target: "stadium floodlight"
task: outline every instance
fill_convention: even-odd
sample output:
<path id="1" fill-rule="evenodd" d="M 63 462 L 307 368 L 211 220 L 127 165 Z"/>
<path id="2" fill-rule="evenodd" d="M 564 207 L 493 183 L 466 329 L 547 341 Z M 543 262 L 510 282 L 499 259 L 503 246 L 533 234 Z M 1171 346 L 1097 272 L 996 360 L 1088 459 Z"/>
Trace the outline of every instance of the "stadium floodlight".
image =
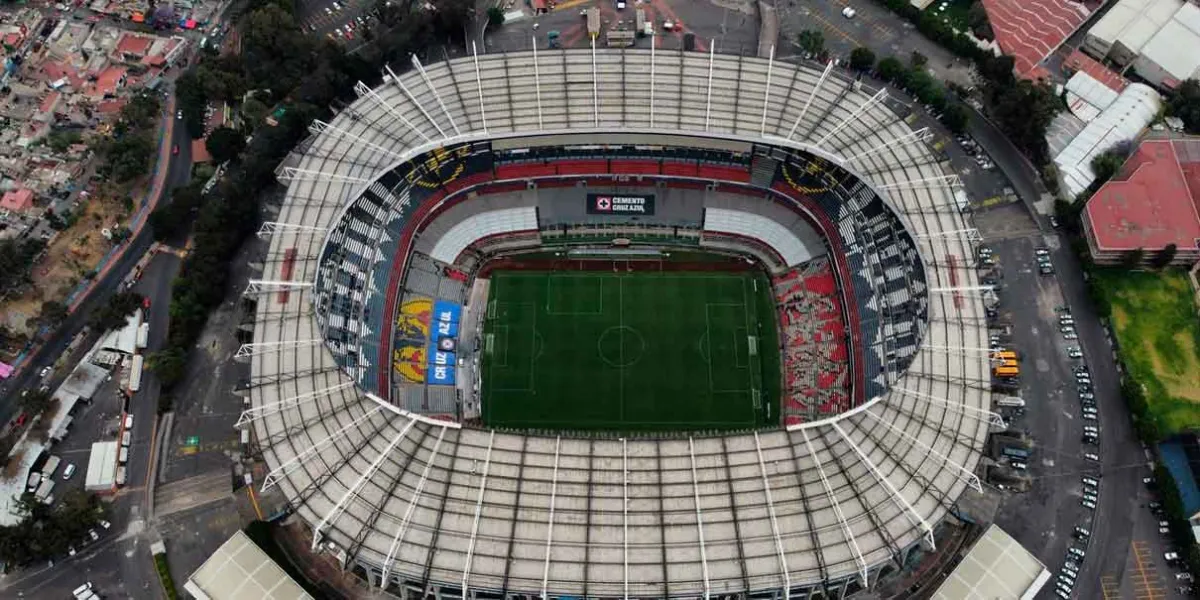
<path id="1" fill-rule="evenodd" d="M 261 492 L 266 492 L 274 486 L 284 477 L 301 466 L 308 457 L 318 454 L 326 447 L 342 437 L 345 433 L 374 416 L 380 413 L 383 409 L 377 406 L 376 407 L 331 433 L 327 436 L 286 461 L 279 464 L 267 474 L 260 489 Z"/>
<path id="2" fill-rule="evenodd" d="M 898 491 L 890 481 L 844 430 L 839 423 L 835 422 L 831 425 L 846 444 L 850 446 L 859 458 L 868 468 L 878 481 L 886 487 L 898 507 L 906 514 L 913 525 L 922 529 L 925 533 L 925 538 L 931 551 L 936 549 L 932 528 L 920 513 L 918 513 L 908 500 Z"/>
<path id="3" fill-rule="evenodd" d="M 800 429 L 806 448 L 817 469 L 819 478 L 822 483 L 828 499 L 840 524 L 844 539 L 851 552 L 857 566 L 861 584 L 863 588 L 868 588 L 868 566 L 846 517 L 840 506 L 835 493 L 828 479 L 823 466 L 811 441 L 805 430 Z"/>
<path id="4" fill-rule="evenodd" d="M 766 137 L 766 120 L 768 111 L 771 85 L 771 80 L 776 49 L 773 43 L 770 48 L 766 76 L 764 92 L 763 108 L 760 126 L 760 135 Z"/>
<path id="5" fill-rule="evenodd" d="M 479 487 L 471 532 L 467 550 L 465 557 L 461 583 L 464 598 L 466 598 L 469 587 L 469 577 L 480 524 L 484 496 L 486 492 L 489 470 L 495 438 L 495 430 L 491 430 L 490 434 Z"/>
<path id="6" fill-rule="evenodd" d="M 268 237 L 281 232 L 291 233 L 297 235 L 324 235 L 330 230 L 326 227 L 317 227 L 313 226 L 289 223 L 271 221 L 267 221 L 262 224 L 256 235 L 261 239 Z"/>
<path id="7" fill-rule="evenodd" d="M 972 472 L 935 449 L 930 445 L 922 441 L 917 437 L 898 427 L 890 421 L 883 418 L 868 410 L 864 412 L 867 416 L 920 447 L 927 453 L 940 459 L 943 465 L 949 466 L 957 470 L 965 481 L 975 490 L 982 493 L 982 487 L 980 479 Z"/>
<path id="8" fill-rule="evenodd" d="M 790 600 L 791 580 L 780 529 L 773 500 L 762 450 L 760 436 L 756 430 L 754 436 L 755 444 L 770 521 L 781 571 L 784 581 L 784 591 L 783 600 Z"/>
<path id="9" fill-rule="evenodd" d="M 703 523 L 703 519 L 699 492 L 699 488 L 695 456 L 694 438 L 689 436 L 689 453 L 692 477 L 699 546 L 702 570 L 705 600 L 710 600 L 710 583 Z"/>
<path id="10" fill-rule="evenodd" d="M 410 420 L 369 465 L 367 469 L 363 470 L 353 485 L 347 488 L 337 502 L 313 530 L 313 538 L 310 550 L 315 552 L 324 537 L 324 528 L 328 525 L 335 523 L 344 511 L 350 498 L 358 496 L 359 491 L 366 482 L 374 476 L 384 461 L 406 436 L 416 422 L 415 420 Z"/>
<path id="11" fill-rule="evenodd" d="M 440 427 L 437 440 L 427 460 L 420 479 L 410 498 L 400 526 L 397 531 L 387 554 L 381 570 L 381 589 L 387 589 L 391 569 L 401 542 L 411 522 L 412 515 L 427 483 L 429 473 L 437 457 L 446 432 L 448 428 Z"/>
<path id="12" fill-rule="evenodd" d="M 815 97 L 833 69 L 833 61 L 830 61 L 821 75 L 816 84 L 810 92 L 805 104 L 795 121 L 788 134 L 786 139 L 791 140 L 795 134 L 796 130 L 804 117 L 805 117 Z"/>

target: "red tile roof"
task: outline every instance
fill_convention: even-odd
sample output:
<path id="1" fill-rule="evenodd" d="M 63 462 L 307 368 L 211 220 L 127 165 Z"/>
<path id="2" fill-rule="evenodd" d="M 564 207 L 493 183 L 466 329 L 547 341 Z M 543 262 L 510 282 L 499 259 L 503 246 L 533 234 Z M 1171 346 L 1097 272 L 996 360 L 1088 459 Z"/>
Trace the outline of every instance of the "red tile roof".
<path id="1" fill-rule="evenodd" d="M 193 140 L 191 146 L 191 159 L 194 164 L 210 163 L 212 159 L 210 154 L 208 153 L 206 145 L 206 138 Z"/>
<path id="2" fill-rule="evenodd" d="M 48 94 L 39 107 L 39 112 L 47 113 L 53 110 L 57 101 L 61 95 L 57 92 L 53 91 Z"/>
<path id="3" fill-rule="evenodd" d="M 1118 176 L 1101 187 L 1087 204 L 1085 213 L 1096 239 L 1096 244 L 1102 252 L 1138 249 L 1157 250 L 1173 243 L 1182 248 L 1194 248 L 1200 238 L 1200 140 L 1150 140 L 1142 143 L 1122 168 Z"/>
<path id="4" fill-rule="evenodd" d="M 1077 49 L 1068 56 L 1064 64 L 1069 68 L 1077 72 L 1082 71 L 1114 91 L 1120 93 L 1130 83 L 1125 78 Z"/>
<path id="5" fill-rule="evenodd" d="M 982 0 L 997 42 L 1005 53 L 1014 57 L 1017 76 L 1028 78 L 1044 75 L 1044 70 L 1037 69 L 1038 64 L 1052 53 L 1086 18 L 1091 12 L 1086 6 L 1067 0 Z"/>
<path id="6" fill-rule="evenodd" d="M 107 68 L 99 74 L 90 91 L 90 95 L 96 97 L 101 97 L 115 92 L 121 80 L 126 75 L 126 69 L 123 67 L 114 67 Z"/>
<path id="7" fill-rule="evenodd" d="M 118 53 L 125 53 L 140 56 L 144 55 L 150 48 L 153 42 L 151 38 L 139 35 L 126 33 L 122 35 L 117 44 L 115 50 Z"/>
<path id="8" fill-rule="evenodd" d="M 26 210 L 32 207 L 34 195 L 33 191 L 28 189 L 20 189 L 7 192 L 0 198 L 0 209 L 18 212 Z"/>

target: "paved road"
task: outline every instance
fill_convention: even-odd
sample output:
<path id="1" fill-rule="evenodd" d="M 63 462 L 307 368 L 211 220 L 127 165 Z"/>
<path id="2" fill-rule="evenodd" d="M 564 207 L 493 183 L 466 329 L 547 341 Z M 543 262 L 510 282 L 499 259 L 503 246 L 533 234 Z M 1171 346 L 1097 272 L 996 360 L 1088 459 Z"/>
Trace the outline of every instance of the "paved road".
<path id="1" fill-rule="evenodd" d="M 39 371 L 45 366 L 54 364 L 75 335 L 83 329 L 92 310 L 102 305 L 117 289 L 119 284 L 150 246 L 152 242 L 151 231 L 145 226 L 129 241 L 126 249 L 100 276 L 87 295 L 77 302 L 75 309 L 59 327 L 34 352 L 26 361 L 22 369 L 0 387 L 0 423 L 8 422 L 18 411 L 16 400 L 20 390 L 38 386 L 39 381 Z M 180 145 L 179 156 L 170 156 L 164 174 L 164 191 L 187 183 L 190 170 L 190 141 L 183 127 L 172 127 L 171 135 L 172 145 Z M 60 384 L 69 373 L 61 372 L 54 375 L 48 383 L 52 388 Z"/>

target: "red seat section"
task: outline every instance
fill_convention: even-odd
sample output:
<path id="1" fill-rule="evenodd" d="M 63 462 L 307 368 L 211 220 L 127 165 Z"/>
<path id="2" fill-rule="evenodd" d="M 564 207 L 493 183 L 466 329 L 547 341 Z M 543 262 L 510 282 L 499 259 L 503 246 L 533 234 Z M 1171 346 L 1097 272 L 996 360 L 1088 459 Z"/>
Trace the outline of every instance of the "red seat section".
<path id="1" fill-rule="evenodd" d="M 785 386 L 782 404 L 785 425 L 800 423 L 843 412 L 851 407 L 849 351 L 846 326 L 841 308 L 841 298 L 831 266 L 827 259 L 821 258 L 796 267 L 774 279 L 772 284 L 778 308 L 783 350 L 782 363 Z"/>

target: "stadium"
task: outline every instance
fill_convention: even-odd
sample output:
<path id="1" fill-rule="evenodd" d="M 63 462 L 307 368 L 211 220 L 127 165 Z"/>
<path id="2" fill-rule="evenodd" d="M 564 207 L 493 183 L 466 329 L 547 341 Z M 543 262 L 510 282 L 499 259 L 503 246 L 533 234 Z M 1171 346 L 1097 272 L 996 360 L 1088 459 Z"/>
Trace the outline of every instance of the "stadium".
<path id="1" fill-rule="evenodd" d="M 269 471 L 261 489 L 276 488 L 311 534 L 312 550 L 327 553 L 377 587 L 405 596 L 552 597 L 839 596 L 871 587 L 934 547 L 937 531 L 968 487 L 981 488 L 975 472 L 988 431 L 1002 424 L 991 408 L 984 288 L 977 281 L 970 229 L 927 131 L 911 129 L 907 107 L 829 67 L 712 53 L 593 49 L 470 56 L 385 74 L 379 87 L 357 86 L 358 98 L 310 136 L 278 170 L 288 189 L 277 215 L 260 232 L 271 239 L 261 275 L 246 291 L 254 306 L 253 340 L 237 352 L 250 365 L 249 408 L 241 417 Z"/>

